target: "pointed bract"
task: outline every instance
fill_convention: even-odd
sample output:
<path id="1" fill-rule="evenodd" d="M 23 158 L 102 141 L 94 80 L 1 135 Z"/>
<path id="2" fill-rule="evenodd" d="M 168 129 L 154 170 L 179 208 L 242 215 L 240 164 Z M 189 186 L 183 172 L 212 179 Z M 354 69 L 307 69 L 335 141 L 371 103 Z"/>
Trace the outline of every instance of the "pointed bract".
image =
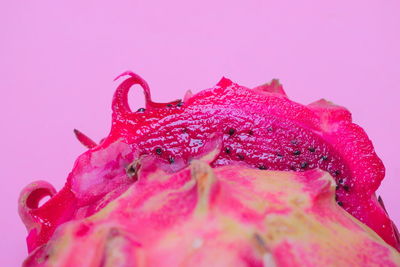
<path id="1" fill-rule="evenodd" d="M 278 79 L 274 79 L 269 83 L 267 83 L 260 86 L 254 88 L 254 90 L 262 91 L 265 92 L 272 93 L 280 95 L 287 97 L 282 85 L 279 81 Z"/>

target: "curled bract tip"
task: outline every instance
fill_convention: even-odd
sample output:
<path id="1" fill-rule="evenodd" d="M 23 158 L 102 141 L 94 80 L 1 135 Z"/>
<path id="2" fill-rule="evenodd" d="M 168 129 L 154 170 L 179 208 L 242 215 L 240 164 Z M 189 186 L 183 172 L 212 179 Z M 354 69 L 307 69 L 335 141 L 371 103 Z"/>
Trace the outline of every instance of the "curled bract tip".
<path id="1" fill-rule="evenodd" d="M 119 117 L 132 112 L 129 106 L 128 101 L 128 95 L 129 91 L 132 86 L 137 84 L 141 86 L 143 90 L 145 98 L 147 108 L 151 105 L 151 96 L 150 89 L 147 83 L 143 78 L 136 74 L 130 71 L 126 71 L 113 80 L 116 80 L 123 76 L 130 76 L 119 85 L 114 94 L 113 100 L 112 107 L 113 112 Z"/>
<path id="2" fill-rule="evenodd" d="M 113 112 L 117 119 L 121 119 L 128 114 L 133 113 L 129 106 L 128 101 L 128 94 L 131 87 L 136 84 L 142 87 L 145 99 L 145 103 L 146 109 L 157 108 L 163 108 L 170 104 L 175 105 L 182 101 L 179 99 L 166 103 L 159 103 L 151 101 L 151 94 L 149 86 L 143 78 L 131 71 L 127 71 L 113 79 L 116 80 L 123 76 L 130 76 L 120 84 L 116 90 L 114 94 L 113 100 L 112 107 Z"/>
<path id="3" fill-rule="evenodd" d="M 20 216 L 28 231 L 35 227 L 39 222 L 36 221 L 34 217 L 31 213 L 34 210 L 38 209 L 40 205 L 40 201 L 46 197 L 53 197 L 56 193 L 56 189 L 49 183 L 45 181 L 39 180 L 41 181 L 36 181 L 31 183 L 24 188 L 20 194 L 18 202 L 18 211 Z"/>
<path id="4" fill-rule="evenodd" d="M 265 92 L 277 94 L 283 96 L 287 96 L 284 90 L 282 85 L 279 80 L 280 79 L 272 79 L 270 83 L 267 83 L 260 86 L 254 88 L 254 90 L 257 90 Z"/>

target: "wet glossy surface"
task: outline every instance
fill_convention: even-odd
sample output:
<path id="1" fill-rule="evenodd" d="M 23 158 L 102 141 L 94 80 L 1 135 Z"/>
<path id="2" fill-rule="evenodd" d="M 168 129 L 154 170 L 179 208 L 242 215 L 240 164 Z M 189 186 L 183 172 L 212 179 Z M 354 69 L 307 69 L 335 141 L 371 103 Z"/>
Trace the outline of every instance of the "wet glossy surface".
<path id="1" fill-rule="evenodd" d="M 40 220 L 46 220 L 46 227 L 40 222 L 31 229 L 32 237 L 29 242 L 31 249 L 46 242 L 58 224 L 73 218 L 83 218 L 98 211 L 113 199 L 117 197 L 136 181 L 135 171 L 140 168 L 135 162 L 143 155 L 154 155 L 163 162 L 163 169 L 173 172 L 184 168 L 192 159 L 219 146 L 218 156 L 210 165 L 215 166 L 227 165 L 233 162 L 239 162 L 258 169 L 302 171 L 318 168 L 328 171 L 335 179 L 337 184 L 336 199 L 337 203 L 354 216 L 372 228 L 391 245 L 398 246 L 398 241 L 392 223 L 374 195 L 384 175 L 384 167 L 374 151 L 371 143 L 362 129 L 351 122 L 351 114 L 345 109 L 323 100 L 304 106 L 288 99 L 278 81 L 252 89 L 240 86 L 224 78 L 215 87 L 201 92 L 193 96 L 187 94 L 184 99 L 165 103 L 156 103 L 152 101 L 147 83 L 140 77 L 132 73 L 125 73 L 129 76 L 116 91 L 113 101 L 113 118 L 112 129 L 109 136 L 96 146 L 86 137 L 78 133 L 77 138 L 91 149 L 79 157 L 69 177 L 65 188 L 42 207 L 33 212 L 40 214 Z M 137 111 L 131 111 L 127 102 L 127 95 L 130 88 L 134 83 L 142 86 L 146 101 L 146 107 Z M 57 207 L 63 207 L 61 211 Z"/>

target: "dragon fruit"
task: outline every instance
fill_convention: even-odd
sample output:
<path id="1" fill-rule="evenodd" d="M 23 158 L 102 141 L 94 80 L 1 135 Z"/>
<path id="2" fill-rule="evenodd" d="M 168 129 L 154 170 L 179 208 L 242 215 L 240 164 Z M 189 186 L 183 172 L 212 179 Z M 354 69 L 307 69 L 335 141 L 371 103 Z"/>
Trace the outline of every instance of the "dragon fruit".
<path id="1" fill-rule="evenodd" d="M 109 135 L 98 144 L 75 129 L 76 138 L 89 149 L 77 159 L 64 187 L 58 193 L 48 182 L 38 181 L 27 186 L 21 193 L 19 201 L 19 213 L 28 231 L 27 244 L 30 255 L 24 263 L 28 266 L 35 265 L 84 266 L 88 265 L 131 266 L 147 264 L 158 266 L 193 265 L 241 265 L 291 266 L 302 263 L 310 264 L 353 263 L 400 264 L 399 255 L 400 244 L 397 229 L 386 213 L 381 199 L 376 199 L 375 192 L 384 176 L 384 166 L 375 153 L 371 142 L 363 130 L 351 121 L 351 114 L 344 108 L 322 99 L 306 106 L 290 101 L 277 80 L 250 90 L 224 78 L 214 87 L 193 95 L 189 90 L 182 99 L 166 103 L 153 102 L 146 82 L 136 74 L 127 71 L 128 78 L 116 89 L 113 101 L 112 129 Z M 134 112 L 130 110 L 127 99 L 130 87 L 137 83 L 143 88 L 146 106 Z M 52 197 L 40 207 L 39 203 L 46 196 Z"/>

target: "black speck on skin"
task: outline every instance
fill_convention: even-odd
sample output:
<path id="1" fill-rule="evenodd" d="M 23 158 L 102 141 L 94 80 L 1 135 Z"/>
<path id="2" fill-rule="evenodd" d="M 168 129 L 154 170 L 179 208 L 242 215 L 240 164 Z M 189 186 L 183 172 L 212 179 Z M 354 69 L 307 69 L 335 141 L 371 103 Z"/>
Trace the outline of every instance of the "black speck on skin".
<path id="1" fill-rule="evenodd" d="M 161 155 L 162 153 L 162 149 L 160 148 L 156 148 L 156 150 L 155 150 L 158 155 Z"/>
<path id="2" fill-rule="evenodd" d="M 344 180 L 342 179 L 340 179 L 339 178 L 338 183 L 342 185 L 344 182 Z"/>
<path id="3" fill-rule="evenodd" d="M 231 152 L 231 148 L 229 147 L 225 147 L 225 152 L 226 154 L 230 154 Z"/>
<path id="4" fill-rule="evenodd" d="M 235 129 L 231 128 L 230 128 L 228 132 L 228 133 L 231 137 L 235 132 Z"/>
<path id="5" fill-rule="evenodd" d="M 292 153 L 295 155 L 300 155 L 301 153 L 301 151 L 300 150 L 296 150 Z"/>
<path id="6" fill-rule="evenodd" d="M 171 164 L 175 162 L 175 161 L 174 157 L 170 156 L 172 157 L 169 157 L 168 161 L 169 159 L 169 163 L 171 163 Z"/>
<path id="7" fill-rule="evenodd" d="M 294 139 L 290 141 L 292 143 L 290 144 L 296 145 L 298 142 L 298 140 Z"/>
<path id="8" fill-rule="evenodd" d="M 273 130 L 273 127 L 271 126 L 270 126 L 266 129 L 270 132 L 274 131 Z"/>
<path id="9" fill-rule="evenodd" d="M 336 203 L 340 206 L 343 206 L 343 202 L 339 201 Z"/>
<path id="10" fill-rule="evenodd" d="M 185 103 L 181 101 L 182 102 L 177 103 L 177 107 L 180 107 Z"/>
<path id="11" fill-rule="evenodd" d="M 279 157 L 283 157 L 283 154 L 279 153 L 275 154 Z"/>
<path id="12" fill-rule="evenodd" d="M 310 147 L 308 150 L 311 152 L 315 152 L 315 148 L 314 147 Z"/>
<path id="13" fill-rule="evenodd" d="M 304 169 L 308 167 L 308 163 L 306 162 L 302 162 L 301 164 L 301 168 Z"/>
<path id="14" fill-rule="evenodd" d="M 320 158 L 324 161 L 328 160 L 328 156 L 323 156 Z"/>
<path id="15" fill-rule="evenodd" d="M 263 170 L 267 169 L 266 168 L 266 166 L 262 164 L 258 166 L 258 169 Z"/>
<path id="16" fill-rule="evenodd" d="M 346 192 L 349 192 L 349 188 L 350 189 L 348 185 L 344 185 L 343 188 Z"/>
<path id="17" fill-rule="evenodd" d="M 134 165 L 135 164 L 131 164 L 127 167 L 126 172 L 128 176 L 129 177 L 133 177 L 136 173 L 136 169 Z"/>
<path id="18" fill-rule="evenodd" d="M 172 104 L 167 104 L 167 107 L 172 107 Z"/>
<path id="19" fill-rule="evenodd" d="M 338 176 L 342 173 L 338 170 L 337 170 L 332 173 L 336 176 Z"/>
<path id="20" fill-rule="evenodd" d="M 140 108 L 136 111 L 140 113 L 141 113 L 145 112 L 145 108 Z"/>

